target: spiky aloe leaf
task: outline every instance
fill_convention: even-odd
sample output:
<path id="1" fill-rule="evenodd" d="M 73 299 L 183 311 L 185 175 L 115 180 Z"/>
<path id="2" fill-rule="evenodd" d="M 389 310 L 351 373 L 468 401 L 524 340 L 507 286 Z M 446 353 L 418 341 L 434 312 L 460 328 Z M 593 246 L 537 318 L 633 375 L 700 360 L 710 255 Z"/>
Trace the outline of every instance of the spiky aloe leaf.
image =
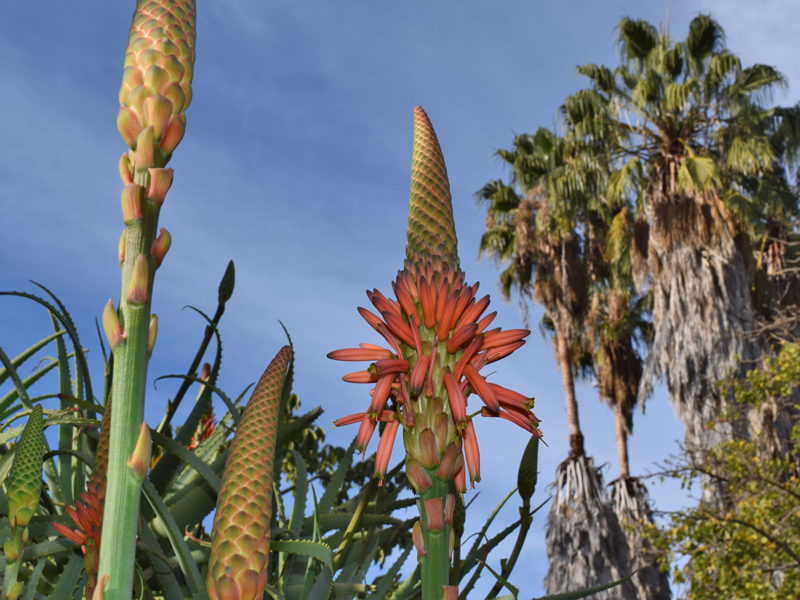
<path id="1" fill-rule="evenodd" d="M 31 413 L 21 436 L 16 445 L 16 451 L 7 485 L 7 493 L 9 512 L 9 519 L 12 527 L 23 527 L 27 526 L 38 505 L 41 489 L 41 475 L 44 444 L 42 410 L 41 405 L 36 405 Z"/>
<path id="2" fill-rule="evenodd" d="M 285 345 L 277 354 L 260 379 L 245 409 L 233 440 L 224 473 L 214 521 L 207 585 L 208 594 L 212 600 L 238 599 L 243 600 L 260 597 L 266 585 L 266 567 L 269 549 L 272 487 L 272 474 L 280 399 L 287 368 L 291 355 L 291 348 Z"/>
<path id="3" fill-rule="evenodd" d="M 411 262 L 423 256 L 434 256 L 446 263 L 455 267 L 459 264 L 458 253 L 449 182 L 441 149 L 436 134 L 426 113 L 419 105 L 414 110 L 414 131 L 408 228 L 407 235 L 406 256 Z"/>

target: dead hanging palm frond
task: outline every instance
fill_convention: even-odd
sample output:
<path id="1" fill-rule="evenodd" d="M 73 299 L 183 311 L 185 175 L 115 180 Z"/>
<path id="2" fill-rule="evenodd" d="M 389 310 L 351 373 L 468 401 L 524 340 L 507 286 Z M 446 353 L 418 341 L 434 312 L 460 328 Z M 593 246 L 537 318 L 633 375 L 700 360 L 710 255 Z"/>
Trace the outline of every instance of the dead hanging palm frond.
<path id="1" fill-rule="evenodd" d="M 625 536 L 616 515 L 604 497 L 602 476 L 594 465 L 592 458 L 581 455 L 567 460 L 558 466 L 554 498 L 548 518 L 546 538 L 549 567 L 544 583 L 548 594 L 560 593 L 613 582 L 631 574 L 631 558 Z M 629 581 L 592 596 L 597 600 L 635 600 L 643 597 L 638 595 L 633 584 Z"/>
<path id="2" fill-rule="evenodd" d="M 724 208 L 718 200 L 703 201 L 687 196 L 679 196 L 653 206 L 648 247 L 648 255 L 652 284 L 654 333 L 652 350 L 646 359 L 639 397 L 651 395 L 653 381 L 663 377 L 678 415 L 686 424 L 686 448 L 699 451 L 713 446 L 734 434 L 733 424 L 720 424 L 709 430 L 729 403 L 715 383 L 743 364 L 748 364 L 759 355 L 758 345 L 745 334 L 754 327 L 750 292 L 751 268 Z"/>
<path id="3" fill-rule="evenodd" d="M 657 553 L 650 543 L 641 535 L 642 525 L 650 525 L 654 523 L 653 515 L 646 487 L 639 478 L 621 477 L 610 484 L 610 504 L 616 516 L 626 533 L 629 555 L 631 559 L 630 568 L 637 571 L 631 581 L 636 590 L 636 597 L 651 600 L 670 600 L 671 596 L 668 573 L 659 571 L 657 564 Z"/>

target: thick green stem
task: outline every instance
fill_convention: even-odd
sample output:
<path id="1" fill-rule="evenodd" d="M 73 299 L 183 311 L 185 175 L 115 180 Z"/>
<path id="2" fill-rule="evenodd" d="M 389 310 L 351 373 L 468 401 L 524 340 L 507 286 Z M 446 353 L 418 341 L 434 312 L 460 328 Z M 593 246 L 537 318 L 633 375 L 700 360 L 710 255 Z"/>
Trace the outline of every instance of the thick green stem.
<path id="1" fill-rule="evenodd" d="M 449 482 L 444 481 L 432 476 L 433 485 L 422 493 L 419 504 L 424 547 L 424 554 L 420 557 L 422 581 L 422 600 L 442 600 L 445 585 L 449 585 L 450 557 L 450 535 L 452 523 L 448 521 L 446 513 L 447 496 L 449 491 Z M 433 511 L 441 511 L 441 515 L 436 515 Z"/>
<path id="2" fill-rule="evenodd" d="M 129 600 L 132 594 L 141 489 L 141 478 L 132 473 L 126 464 L 134 450 L 144 416 L 145 385 L 147 372 L 150 305 L 154 268 L 150 252 L 157 226 L 159 206 L 142 198 L 142 221 L 128 225 L 126 240 L 125 257 L 122 267 L 122 289 L 119 312 L 119 318 L 126 337 L 113 350 L 112 396 L 115 400 L 111 418 L 106 495 L 100 552 L 99 577 L 108 574 L 109 578 L 105 588 L 105 598 L 112 600 Z M 148 262 L 146 302 L 129 304 L 128 296 L 134 274 L 134 263 L 141 254 Z M 138 184 L 146 186 L 146 172 L 137 174 Z"/>
<path id="3" fill-rule="evenodd" d="M 24 527 L 15 527 L 12 531 L 12 536 L 6 543 L 9 547 L 3 549 L 6 556 L 6 565 L 3 583 L 3 593 L 2 597 L 13 600 L 19 597 L 21 591 L 22 585 L 17 579 L 19 569 L 22 559 L 23 542 L 22 540 Z"/>

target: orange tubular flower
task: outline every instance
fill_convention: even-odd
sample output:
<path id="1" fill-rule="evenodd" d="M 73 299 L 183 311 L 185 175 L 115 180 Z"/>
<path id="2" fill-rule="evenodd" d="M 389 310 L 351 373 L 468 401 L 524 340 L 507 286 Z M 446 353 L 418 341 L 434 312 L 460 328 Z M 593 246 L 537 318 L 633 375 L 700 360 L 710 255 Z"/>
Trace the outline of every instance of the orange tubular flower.
<path id="1" fill-rule="evenodd" d="M 344 381 L 373 384 L 369 411 L 336 420 L 337 425 L 360 423 L 357 446 L 363 453 L 380 419 L 386 422 L 378 447 L 375 476 L 383 477 L 398 428 L 402 425 L 408 458 L 412 465 L 424 465 L 431 480 L 438 474 L 457 479 L 463 489 L 463 461 L 473 482 L 480 479 L 479 452 L 472 419 L 468 416 L 467 399 L 474 392 L 485 405 L 481 414 L 504 417 L 538 436 L 538 421 L 531 411 L 532 400 L 516 392 L 486 381 L 479 369 L 522 346 L 528 330 L 486 330 L 496 313 L 483 315 L 489 306 L 489 295 L 476 300 L 478 284 L 468 285 L 459 264 L 447 173 L 436 136 L 424 110 L 416 106 L 414 117 L 415 131 L 409 223 L 405 265 L 391 285 L 394 297 L 386 296 L 375 288 L 366 293 L 376 312 L 358 307 L 363 319 L 384 338 L 389 348 L 367 344 L 330 352 L 328 358 L 346 361 L 371 361 L 367 369 L 343 376 Z M 438 469 L 447 448 L 454 448 L 447 457 L 448 469 Z M 418 472 L 411 481 L 426 481 Z M 388 413 L 396 415 L 390 420 L 382 416 Z"/>

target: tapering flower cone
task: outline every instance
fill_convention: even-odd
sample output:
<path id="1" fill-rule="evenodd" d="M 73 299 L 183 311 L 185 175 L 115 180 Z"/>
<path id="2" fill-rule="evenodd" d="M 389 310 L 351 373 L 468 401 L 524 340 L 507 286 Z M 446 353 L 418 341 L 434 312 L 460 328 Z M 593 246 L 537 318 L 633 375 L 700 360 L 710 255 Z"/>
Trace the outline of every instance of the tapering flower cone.
<path id="1" fill-rule="evenodd" d="M 38 506 L 41 490 L 41 476 L 44 444 L 43 429 L 42 406 L 37 404 L 32 411 L 19 440 L 15 446 L 16 450 L 7 484 L 7 496 L 9 516 L 11 527 L 26 527 Z"/>
<path id="2" fill-rule="evenodd" d="M 214 519 L 207 585 L 208 594 L 212 600 L 250 600 L 261 597 L 265 588 L 270 534 L 272 475 L 280 399 L 291 351 L 290 346 L 284 346 L 276 355 L 257 384 L 240 420 L 226 464 Z"/>
<path id="3" fill-rule="evenodd" d="M 436 257 L 453 266 L 458 267 L 457 240 L 454 223 L 449 182 L 445 165 L 438 139 L 427 115 L 421 107 L 414 107 L 414 133 L 406 256 L 410 260 L 416 260 L 427 254 Z"/>
<path id="4" fill-rule="evenodd" d="M 121 134 L 132 150 L 154 154 L 153 161 L 145 167 L 163 167 L 184 134 L 185 125 L 184 112 L 191 102 L 192 93 L 191 88 L 195 54 L 195 0 L 139 0 L 132 21 L 125 56 L 123 79 L 119 94 L 120 108 L 118 126 Z M 148 127 L 153 128 L 150 137 L 152 148 L 139 148 L 139 143 L 149 138 L 140 134 Z"/>
<path id="5" fill-rule="evenodd" d="M 480 455 L 471 413 L 507 418 L 537 436 L 539 421 L 531 411 L 533 400 L 506 388 L 487 382 L 479 372 L 483 366 L 506 356 L 524 344 L 528 331 L 519 329 L 503 332 L 498 328 L 487 330 L 496 313 L 483 316 L 489 304 L 489 296 L 476 300 L 477 284 L 467 285 L 459 263 L 449 184 L 439 143 L 428 118 L 421 107 L 414 108 L 414 143 L 405 266 L 392 284 L 395 300 L 374 289 L 366 294 L 379 314 L 359 307 L 360 315 L 386 340 L 389 349 L 370 344 L 329 352 L 330 359 L 353 361 L 373 361 L 367 370 L 345 375 L 345 381 L 374 384 L 369 410 L 337 420 L 336 425 L 361 423 L 356 444 L 363 453 L 379 421 L 387 422 L 378 445 L 375 473 L 380 479 L 384 477 L 397 431 L 402 424 L 408 477 L 420 497 L 420 535 L 415 540 L 422 565 L 423 599 L 441 598 L 447 582 L 449 540 L 454 500 L 449 491 L 451 484 L 461 493 L 465 489 L 465 464 L 473 484 L 480 479 Z M 485 405 L 479 410 L 468 410 L 467 400 L 474 392 Z"/>

